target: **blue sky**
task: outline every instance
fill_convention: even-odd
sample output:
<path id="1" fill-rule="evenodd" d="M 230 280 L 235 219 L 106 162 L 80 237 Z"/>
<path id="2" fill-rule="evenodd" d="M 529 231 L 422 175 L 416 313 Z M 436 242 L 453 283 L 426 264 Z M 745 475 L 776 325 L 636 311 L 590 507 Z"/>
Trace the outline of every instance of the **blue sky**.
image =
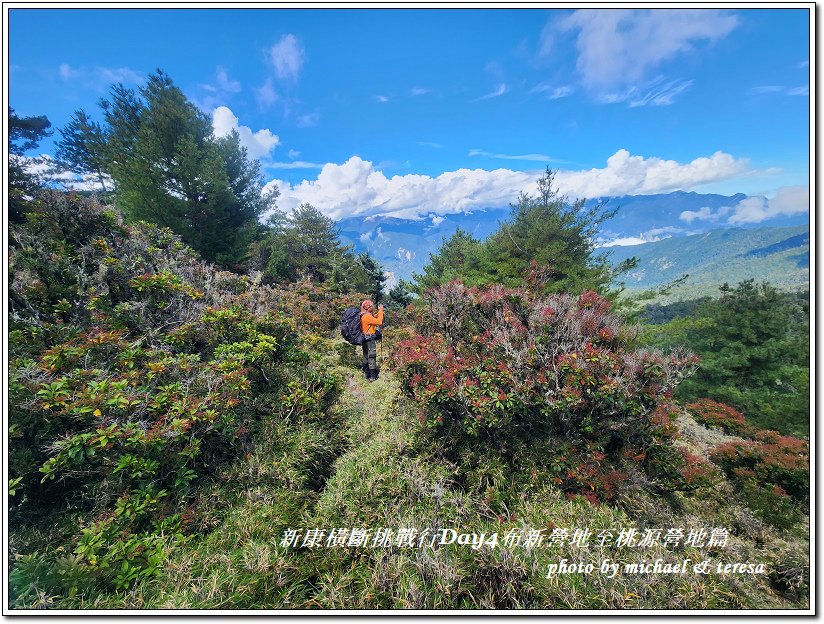
<path id="1" fill-rule="evenodd" d="M 552 166 L 560 189 L 572 196 L 647 194 L 676 190 L 764 196 L 756 209 L 690 217 L 763 220 L 784 212 L 809 210 L 810 15 L 808 9 L 630 9 L 582 10 L 546 9 L 191 9 L 185 10 L 15 9 L 9 9 L 9 104 L 21 115 L 45 114 L 59 129 L 79 107 L 99 118 L 97 103 L 114 81 L 137 87 L 159 67 L 211 118 L 218 135 L 236 126 L 251 153 L 260 159 L 267 180 L 279 186 L 284 210 L 307 200 L 334 218 L 383 213 L 406 217 L 508 205 L 520 190 L 530 190 L 538 172 Z M 40 146 L 45 154 L 53 150 L 50 139 Z"/>

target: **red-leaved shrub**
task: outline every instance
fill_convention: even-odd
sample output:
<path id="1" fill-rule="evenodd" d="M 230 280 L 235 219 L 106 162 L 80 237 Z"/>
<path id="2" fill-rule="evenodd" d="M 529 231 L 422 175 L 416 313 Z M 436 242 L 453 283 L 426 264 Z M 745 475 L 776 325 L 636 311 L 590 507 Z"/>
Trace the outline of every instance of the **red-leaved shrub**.
<path id="1" fill-rule="evenodd" d="M 665 355 L 631 346 L 636 331 L 610 312 L 610 302 L 591 290 L 577 297 L 565 294 L 542 296 L 523 290 L 495 286 L 485 289 L 469 288 L 456 280 L 427 292 L 417 320 L 418 336 L 399 344 L 393 358 L 407 393 L 420 407 L 420 417 L 433 427 L 448 424 L 458 425 L 471 434 L 503 432 L 514 433 L 548 426 L 561 433 L 594 438 L 617 434 L 626 438 L 648 433 L 662 425 L 651 417 L 658 405 L 695 366 L 698 359 L 684 353 Z"/>
<path id="2" fill-rule="evenodd" d="M 733 441 L 722 444 L 711 452 L 710 458 L 724 470 L 734 482 L 741 484 L 751 481 L 762 489 L 774 489 L 773 485 L 797 502 L 805 502 L 809 494 L 809 447 L 805 440 L 789 436 L 769 435 L 776 432 L 761 432 L 762 440 Z"/>
<path id="3" fill-rule="evenodd" d="M 745 504 L 766 521 L 780 528 L 789 528 L 801 518 L 803 506 L 808 502 L 810 484 L 809 477 L 809 444 L 804 440 L 766 430 L 755 432 L 753 440 L 727 442 L 710 452 L 710 458 L 726 472 Z"/>
<path id="4" fill-rule="evenodd" d="M 702 424 L 720 428 L 729 433 L 742 433 L 744 430 L 745 420 L 744 415 L 733 408 L 725 404 L 717 402 L 707 398 L 703 398 L 686 406 L 695 419 Z"/>

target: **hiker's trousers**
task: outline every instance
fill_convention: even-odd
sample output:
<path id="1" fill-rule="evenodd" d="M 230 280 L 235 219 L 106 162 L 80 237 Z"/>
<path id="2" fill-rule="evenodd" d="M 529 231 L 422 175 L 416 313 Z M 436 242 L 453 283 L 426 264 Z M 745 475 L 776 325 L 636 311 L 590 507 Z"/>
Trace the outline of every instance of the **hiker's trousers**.
<path id="1" fill-rule="evenodd" d="M 377 342 L 373 339 L 363 341 L 362 346 L 364 362 L 364 368 L 370 370 L 377 370 Z"/>

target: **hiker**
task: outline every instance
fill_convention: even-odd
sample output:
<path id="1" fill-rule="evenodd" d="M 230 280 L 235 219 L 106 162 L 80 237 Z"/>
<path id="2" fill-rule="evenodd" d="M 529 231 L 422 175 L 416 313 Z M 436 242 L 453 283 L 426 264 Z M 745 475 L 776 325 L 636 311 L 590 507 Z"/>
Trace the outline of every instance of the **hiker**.
<path id="1" fill-rule="evenodd" d="M 380 332 L 376 332 L 377 327 L 383 324 L 384 312 L 383 304 L 379 305 L 377 315 L 373 315 L 375 307 L 371 300 L 362 301 L 360 314 L 361 330 L 365 338 L 362 344 L 363 354 L 364 360 L 363 369 L 365 377 L 368 381 L 373 381 L 378 379 L 379 371 L 377 367 L 377 340 L 381 340 Z"/>

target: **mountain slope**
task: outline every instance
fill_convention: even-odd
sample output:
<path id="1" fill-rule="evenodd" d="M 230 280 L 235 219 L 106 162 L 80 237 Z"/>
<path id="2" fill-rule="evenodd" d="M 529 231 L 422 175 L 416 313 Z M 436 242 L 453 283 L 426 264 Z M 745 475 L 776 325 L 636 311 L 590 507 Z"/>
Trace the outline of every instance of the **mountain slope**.
<path id="1" fill-rule="evenodd" d="M 356 252 L 368 251 L 391 274 L 390 285 L 400 279 L 410 279 L 413 273 L 420 273 L 428 261 L 430 255 L 438 250 L 442 242 L 460 228 L 483 240 L 497 229 L 500 222 L 510 217 L 510 207 L 471 212 L 439 215 L 431 214 L 416 220 L 384 216 L 352 217 L 338 221 L 341 240 L 346 244 L 353 245 Z M 674 236 L 703 233 L 719 227 L 718 223 L 697 218 L 687 221 L 680 217 L 684 212 L 716 214 L 723 208 L 731 210 L 748 196 L 740 193 L 730 196 L 679 191 L 666 194 L 613 197 L 588 200 L 588 205 L 605 200 L 607 209 L 617 209 L 616 215 L 602 225 L 599 235 L 601 240 L 609 241 L 630 237 L 656 237 L 666 234 Z M 801 235 L 809 215 L 804 214 L 791 217 L 779 216 L 769 220 L 769 227 L 798 227 L 797 235 Z M 796 269 L 804 268 L 809 259 L 802 253 L 793 262 Z M 739 230 L 761 230 L 764 224 L 740 225 Z M 758 278 L 761 267 L 755 262 L 752 275 Z M 760 246 L 765 247 L 782 242 L 772 239 Z M 755 243 L 745 250 L 753 251 L 760 247 Z M 789 247 L 801 247 L 791 240 Z M 764 253 L 769 256 L 773 251 L 765 249 Z"/>
<path id="2" fill-rule="evenodd" d="M 615 264 L 633 256 L 639 259 L 638 267 L 624 277 L 627 289 L 634 291 L 662 286 L 684 275 L 689 274 L 683 285 L 661 301 L 672 301 L 717 294 L 717 286 L 726 282 L 734 284 L 746 279 L 765 280 L 784 290 L 798 290 L 809 288 L 809 232 L 805 226 L 798 227 L 747 229 L 738 228 L 714 230 L 701 234 L 674 238 L 633 246 L 609 248 L 609 260 Z"/>
<path id="3" fill-rule="evenodd" d="M 509 209 L 442 215 L 431 215 L 425 219 L 415 220 L 382 216 L 362 218 L 354 217 L 337 221 L 342 243 L 354 246 L 356 252 L 368 251 L 391 275 L 389 287 L 400 279 L 410 279 L 413 273 L 420 273 L 428 261 L 430 254 L 435 253 L 443 241 L 448 238 L 459 228 L 483 240 L 497 229 L 499 222 L 507 218 Z"/>

